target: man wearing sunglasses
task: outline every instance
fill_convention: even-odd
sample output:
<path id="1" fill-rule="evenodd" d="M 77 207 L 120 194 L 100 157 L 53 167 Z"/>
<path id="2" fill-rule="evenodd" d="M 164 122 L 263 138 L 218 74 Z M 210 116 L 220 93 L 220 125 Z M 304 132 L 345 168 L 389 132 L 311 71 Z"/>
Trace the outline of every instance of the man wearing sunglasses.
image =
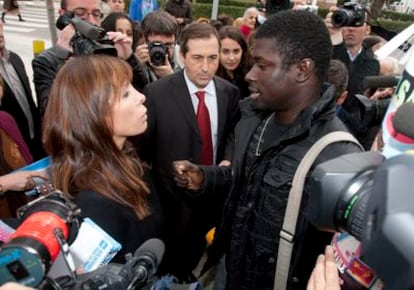
<path id="1" fill-rule="evenodd" d="M 46 107 L 51 86 L 57 72 L 64 62 L 73 54 L 72 39 L 76 32 L 74 26 L 70 24 L 64 27 L 60 32 L 55 46 L 44 51 L 33 59 L 32 64 L 34 76 L 33 79 L 35 87 L 38 107 L 42 117 Z M 61 7 L 58 12 L 60 16 L 66 13 L 70 14 L 85 21 L 96 26 L 100 26 L 102 17 L 99 0 L 61 0 Z M 108 39 L 113 41 L 119 57 L 127 61 L 131 66 L 134 72 L 134 76 L 133 85 L 135 81 L 139 82 L 142 80 L 135 80 L 137 75 L 135 72 L 142 72 L 140 65 L 133 53 L 132 48 L 131 39 L 121 32 L 107 32 Z"/>

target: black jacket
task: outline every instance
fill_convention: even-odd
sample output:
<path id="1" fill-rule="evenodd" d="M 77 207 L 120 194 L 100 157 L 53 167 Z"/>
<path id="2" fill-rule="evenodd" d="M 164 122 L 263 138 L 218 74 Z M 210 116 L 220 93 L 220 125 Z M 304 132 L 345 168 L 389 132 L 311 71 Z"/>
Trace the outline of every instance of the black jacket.
<path id="1" fill-rule="evenodd" d="M 41 138 L 41 121 L 38 109 L 33 99 L 29 80 L 22 59 L 16 53 L 9 51 L 10 62 L 16 71 L 23 86 L 26 98 L 28 102 L 33 121 L 34 129 L 34 137 L 31 139 L 28 120 L 14 94 L 7 82 L 4 82 L 4 95 L 1 104 L 1 109 L 13 116 L 18 126 L 23 138 L 33 157 L 34 161 L 42 158 L 46 155 L 43 149 Z"/>
<path id="2" fill-rule="evenodd" d="M 215 238 L 206 267 L 215 262 L 222 253 L 226 253 L 227 281 L 226 289 L 273 289 L 274 277 L 280 232 L 284 216 L 288 195 L 297 166 L 309 148 L 320 138 L 330 132 L 340 130 L 346 132 L 346 128 L 336 116 L 334 106 L 334 89 L 330 86 L 316 103 L 300 113 L 295 121 L 280 138 L 276 138 L 271 147 L 256 158 L 250 167 L 249 174 L 245 177 L 245 154 L 249 147 L 250 140 L 260 122 L 269 116 L 269 113 L 257 111 L 250 99 L 243 100 L 241 105 L 242 117 L 236 128 L 235 135 L 235 152 L 232 164 L 232 174 L 221 169 L 217 170 L 204 168 L 206 187 L 211 189 L 220 184 L 230 184 L 232 179 L 232 189 L 226 201 L 223 221 Z M 326 245 L 330 243 L 331 234 L 320 232 L 307 221 L 305 212 L 309 193 L 309 185 L 306 183 L 296 233 L 296 243 L 293 251 L 292 262 L 288 284 L 288 289 L 306 289 L 306 284 L 315 263 L 318 254 L 322 253 Z M 320 155 L 314 165 L 343 154 L 360 151 L 356 145 L 345 142 L 339 142 L 328 146 Z"/>
<path id="3" fill-rule="evenodd" d="M 375 118 L 367 115 L 372 113 L 358 99 L 355 95 L 358 94 L 364 95 L 364 89 L 363 85 L 365 76 L 374 76 L 379 75 L 380 69 L 378 60 L 375 58 L 371 49 L 363 47 L 361 52 L 354 61 L 350 60 L 345 46 L 342 42 L 341 44 L 335 45 L 333 49 L 333 58 L 338 59 L 345 63 L 349 71 L 349 80 L 347 89 L 348 93 L 348 96 L 342 106 L 347 113 L 340 115 L 341 120 L 345 123 L 350 131 L 367 150 L 369 150 L 377 134 L 381 120 L 376 122 L 366 121 Z"/>
<path id="4" fill-rule="evenodd" d="M 164 216 L 161 207 L 158 195 L 148 174 L 146 174 L 145 181 L 151 192 L 148 196 L 148 201 L 150 214 L 142 220 L 139 220 L 132 209 L 113 200 L 108 198 L 97 192 L 85 190 L 75 194 L 74 203 L 81 209 L 82 217 L 88 217 L 93 221 L 114 239 L 121 244 L 122 248 L 113 259 L 111 262 L 120 263 L 125 263 L 125 254 L 130 253 L 134 254 L 137 248 L 148 239 L 153 238 L 163 239 L 165 230 L 164 225 Z"/>
<path id="5" fill-rule="evenodd" d="M 224 200 L 223 196 L 218 191 L 208 196 L 197 196 L 196 198 L 177 186 L 173 178 L 172 162 L 178 160 L 189 160 L 197 164 L 201 161 L 201 140 L 195 112 L 184 76 L 184 72 L 180 71 L 149 84 L 144 88 L 144 93 L 147 97 L 146 104 L 148 111 L 148 127 L 145 133 L 137 138 L 132 138 L 140 150 L 139 155 L 142 159 L 152 166 L 151 173 L 159 193 L 168 225 L 169 239 L 166 243 L 166 250 L 161 269 L 177 276 L 185 276 L 195 269 L 205 249 L 206 244 L 205 235 L 216 223 L 216 217 L 220 214 Z M 234 127 L 240 116 L 238 104 L 239 100 L 239 92 L 236 87 L 219 77 L 214 77 L 217 101 L 217 138 L 216 161 L 231 160 L 233 151 L 234 133 Z"/>

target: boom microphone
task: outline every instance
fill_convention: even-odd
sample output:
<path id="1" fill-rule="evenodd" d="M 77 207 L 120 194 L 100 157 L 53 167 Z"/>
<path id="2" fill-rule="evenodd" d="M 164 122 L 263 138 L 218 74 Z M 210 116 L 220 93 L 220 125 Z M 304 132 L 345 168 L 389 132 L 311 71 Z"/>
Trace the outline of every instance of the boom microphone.
<path id="1" fill-rule="evenodd" d="M 414 139 L 414 103 L 404 103 L 396 110 L 392 123 L 395 130 L 395 131 L 408 137 L 409 138 Z"/>
<path id="2" fill-rule="evenodd" d="M 404 103 L 399 106 L 395 112 L 391 112 L 388 114 L 386 116 L 383 123 L 383 139 L 386 140 L 384 147 L 382 152 L 385 157 L 389 158 L 396 155 L 401 154 L 409 150 L 414 149 L 414 103 Z"/>
<path id="3" fill-rule="evenodd" d="M 364 79 L 363 84 L 364 90 L 368 88 L 382 88 L 393 87 L 397 85 L 401 78 L 401 76 L 393 75 L 386 75 L 382 76 L 366 76 Z"/>

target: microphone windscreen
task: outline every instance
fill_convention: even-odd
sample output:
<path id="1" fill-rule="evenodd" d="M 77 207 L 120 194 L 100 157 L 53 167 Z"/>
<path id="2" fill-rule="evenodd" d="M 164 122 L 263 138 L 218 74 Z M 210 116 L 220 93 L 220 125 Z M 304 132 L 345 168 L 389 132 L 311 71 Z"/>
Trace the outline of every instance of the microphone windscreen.
<path id="1" fill-rule="evenodd" d="M 383 76 L 367 76 L 364 78 L 363 85 L 364 89 L 371 88 L 382 88 L 393 87 L 397 85 L 401 77 L 400 76 L 390 75 L 387 75 Z"/>
<path id="2" fill-rule="evenodd" d="M 405 103 L 398 107 L 398 108 L 395 113 L 392 123 L 394 128 L 397 133 L 400 133 L 412 139 L 414 139 L 414 103 Z"/>
<path id="3" fill-rule="evenodd" d="M 147 253 L 151 253 L 156 259 L 156 261 L 155 262 L 159 264 L 162 259 L 163 255 L 164 255 L 165 247 L 164 243 L 159 239 L 155 238 L 153 238 L 144 242 L 135 252 L 134 257 L 138 257 Z"/>

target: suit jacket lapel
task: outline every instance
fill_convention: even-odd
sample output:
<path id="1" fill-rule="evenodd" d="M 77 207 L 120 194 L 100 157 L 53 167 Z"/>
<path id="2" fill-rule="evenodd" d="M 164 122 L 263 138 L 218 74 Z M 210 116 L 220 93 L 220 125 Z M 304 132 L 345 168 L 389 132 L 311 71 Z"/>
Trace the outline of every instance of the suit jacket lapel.
<path id="1" fill-rule="evenodd" d="M 190 94 L 184 78 L 183 69 L 180 73 L 176 74 L 176 76 L 171 79 L 172 84 L 171 88 L 172 90 L 171 92 L 173 103 L 174 101 L 181 113 L 187 121 L 192 129 L 194 130 L 197 135 L 199 135 L 199 130 Z"/>
<path id="2" fill-rule="evenodd" d="M 218 113 L 218 117 L 217 138 L 217 144 L 221 144 L 222 140 L 223 133 L 225 128 L 226 114 L 226 110 L 228 106 L 228 99 L 225 95 L 225 93 L 224 88 L 221 83 L 216 80 L 216 78 L 214 78 L 215 85 L 216 91 L 217 107 Z"/>
<path id="3" fill-rule="evenodd" d="M 9 54 L 10 58 L 10 61 L 12 65 L 16 71 L 26 93 L 29 104 L 31 103 L 31 89 L 30 85 L 23 76 L 27 73 L 24 71 L 24 67 L 22 67 L 20 62 L 18 62 L 18 61 L 13 53 L 11 53 Z"/>

